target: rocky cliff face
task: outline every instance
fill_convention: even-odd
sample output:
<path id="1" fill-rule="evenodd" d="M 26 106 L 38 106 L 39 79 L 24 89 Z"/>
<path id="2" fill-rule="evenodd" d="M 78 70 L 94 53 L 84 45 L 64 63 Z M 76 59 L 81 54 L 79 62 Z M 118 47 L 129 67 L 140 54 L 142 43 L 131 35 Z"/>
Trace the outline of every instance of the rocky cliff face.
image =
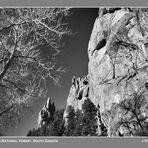
<path id="1" fill-rule="evenodd" d="M 115 105 L 132 96 L 136 93 L 140 93 L 144 94 L 145 102 L 142 106 L 142 112 L 146 118 L 148 115 L 148 111 L 146 107 L 148 103 L 148 95 L 147 91 L 148 77 L 148 37 L 148 10 L 144 9 L 129 9 L 125 8 L 119 9 L 108 9 L 103 8 L 99 10 L 99 14 L 98 18 L 96 18 L 88 46 L 88 55 L 89 59 L 88 68 L 88 75 L 82 79 L 74 77 L 72 81 L 72 85 L 67 101 L 67 106 L 72 105 L 75 109 L 81 109 L 83 103 L 86 98 L 89 98 L 95 105 L 100 107 L 100 120 L 106 127 L 108 131 L 108 135 L 117 135 L 117 133 L 112 132 L 112 124 L 117 122 L 119 118 L 120 118 L 124 115 L 118 107 L 114 114 L 110 114 L 110 113 Z M 118 131 L 121 134 L 129 133 L 123 128 L 119 128 Z M 65 109 L 64 117 L 66 120 L 67 112 Z"/>
<path id="2" fill-rule="evenodd" d="M 67 102 L 66 108 L 64 114 L 64 116 L 65 120 L 68 113 L 67 110 L 68 106 L 70 106 L 70 105 L 74 107 L 75 111 L 78 109 L 80 110 L 82 109 L 82 105 L 87 98 L 88 98 L 89 92 L 89 80 L 87 76 L 85 76 L 81 79 L 82 78 L 76 78 L 75 75 L 72 79 L 72 85 L 70 89 L 68 97 Z"/>

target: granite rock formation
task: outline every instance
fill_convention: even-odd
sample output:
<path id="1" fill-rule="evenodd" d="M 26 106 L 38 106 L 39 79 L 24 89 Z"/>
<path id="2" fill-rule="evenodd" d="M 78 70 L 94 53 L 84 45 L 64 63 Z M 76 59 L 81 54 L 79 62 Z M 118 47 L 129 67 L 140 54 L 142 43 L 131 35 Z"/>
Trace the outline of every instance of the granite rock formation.
<path id="1" fill-rule="evenodd" d="M 115 126 L 124 114 L 119 107 L 116 108 L 114 114 L 112 111 L 114 107 L 122 102 L 126 99 L 132 98 L 136 94 L 140 95 L 140 94 L 144 95 L 144 104 L 142 104 L 140 109 L 147 122 L 148 112 L 147 108 L 148 104 L 148 94 L 147 90 L 148 78 L 148 16 L 148 9 L 132 8 L 99 8 L 99 16 L 96 18 L 92 32 L 88 46 L 88 55 L 89 59 L 88 68 L 88 75 L 82 79 L 73 77 L 72 81 L 72 85 L 67 101 L 67 106 L 72 105 L 76 110 L 81 108 L 83 103 L 86 98 L 88 98 L 97 106 L 99 106 L 100 116 L 98 124 L 103 123 L 107 129 L 108 136 L 117 135 L 130 135 L 128 131 L 123 127 L 118 128 L 118 131 L 114 131 L 113 126 L 113 122 Z M 133 126 L 136 130 L 141 127 L 139 127 L 134 124 L 130 126 Z M 65 109 L 64 118 L 66 119 L 67 112 Z M 137 123 L 135 118 L 133 123 Z M 130 116 L 130 113 L 127 115 Z"/>
<path id="2" fill-rule="evenodd" d="M 64 113 L 64 117 L 66 121 L 66 117 L 68 113 L 67 110 L 68 106 L 73 106 L 75 111 L 78 109 L 80 110 L 82 109 L 82 105 L 87 98 L 88 98 L 89 92 L 89 80 L 87 76 L 85 76 L 82 78 L 76 78 L 75 75 L 72 79 L 72 85 L 70 89 L 67 101 L 65 112 Z"/>
<path id="3" fill-rule="evenodd" d="M 136 132 L 142 131 L 142 135 L 148 135 L 148 9 L 138 8 L 100 8 L 99 11 L 98 16 L 95 21 L 88 45 L 88 55 L 89 59 L 88 68 L 88 74 L 82 78 L 76 78 L 75 75 L 72 79 L 72 85 L 69 92 L 66 108 L 64 112 L 64 117 L 65 121 L 67 120 L 68 110 L 68 106 L 72 106 L 76 110 L 82 110 L 82 105 L 86 99 L 90 99 L 94 104 L 97 108 L 98 112 L 96 117 L 98 122 L 98 127 L 97 134 L 100 135 L 115 136 L 132 136 L 137 134 Z M 38 125 L 39 127 L 43 125 L 48 124 L 47 121 L 52 121 L 55 110 L 54 105 L 49 98 L 41 111 L 40 110 L 38 121 Z"/>
<path id="4" fill-rule="evenodd" d="M 51 123 L 54 119 L 54 114 L 56 109 L 54 103 L 51 102 L 51 98 L 48 98 L 47 101 L 42 109 L 39 113 L 38 118 L 38 122 L 37 127 L 42 127 L 40 126 L 48 125 L 51 120 Z"/>

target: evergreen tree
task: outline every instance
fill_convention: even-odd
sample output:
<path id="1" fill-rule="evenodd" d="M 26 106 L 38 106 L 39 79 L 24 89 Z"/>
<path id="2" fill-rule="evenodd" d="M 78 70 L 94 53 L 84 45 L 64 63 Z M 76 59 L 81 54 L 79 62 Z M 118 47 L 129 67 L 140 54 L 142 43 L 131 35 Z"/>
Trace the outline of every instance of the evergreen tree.
<path id="1" fill-rule="evenodd" d="M 87 99 L 82 106 L 83 113 L 83 117 L 82 122 L 83 122 L 82 133 L 83 136 L 89 136 L 87 135 L 94 136 L 96 135 L 97 125 L 97 118 L 96 120 L 97 113 L 97 109 L 94 104 L 89 100 L 91 99 Z"/>
<path id="2" fill-rule="evenodd" d="M 52 120 L 50 119 L 47 120 L 47 117 L 46 120 L 47 121 L 45 125 L 43 125 L 40 127 L 36 129 L 30 130 L 27 135 L 28 136 L 62 136 L 64 132 L 64 123 L 65 125 L 63 118 L 64 109 L 60 109 L 62 110 L 57 110 L 55 111 L 53 117 L 52 117 L 53 119 Z"/>
<path id="3" fill-rule="evenodd" d="M 27 135 L 27 136 L 31 136 L 32 135 L 32 131 L 30 129 Z"/>
<path id="4" fill-rule="evenodd" d="M 74 135 L 77 136 L 82 136 L 82 124 L 83 126 L 82 119 L 83 115 L 81 111 L 81 110 L 78 109 L 75 114 L 76 114 L 75 117 L 76 115 L 75 120 L 75 124 L 76 122 L 75 126 L 75 130 Z"/>
<path id="5" fill-rule="evenodd" d="M 52 124 L 51 128 L 51 132 L 50 130 L 52 136 L 62 136 L 64 132 L 65 128 L 64 126 L 65 122 L 64 123 L 63 117 L 64 109 L 60 110 L 58 110 L 55 112 L 53 124 L 52 122 L 51 126 Z"/>
<path id="6" fill-rule="evenodd" d="M 73 107 L 72 106 L 68 106 L 67 112 L 68 112 L 67 120 L 67 124 L 64 134 L 66 136 L 74 136 L 74 135 L 75 131 L 74 133 L 76 127 L 75 120 L 75 111 Z"/>
<path id="7" fill-rule="evenodd" d="M 97 109 L 93 103 L 88 99 L 86 99 L 82 107 L 82 110 L 77 110 L 76 113 L 74 109 L 72 106 L 68 106 L 67 111 L 68 112 L 66 126 L 65 128 L 65 122 L 63 119 L 63 117 L 64 109 L 60 110 L 56 110 L 53 116 L 53 120 L 45 123 L 49 123 L 41 126 L 40 128 L 31 130 L 28 132 L 27 136 L 66 136 L 86 136 L 91 135 L 89 136 L 94 136 L 96 135 L 97 125 L 97 118 L 96 120 L 97 113 Z"/>

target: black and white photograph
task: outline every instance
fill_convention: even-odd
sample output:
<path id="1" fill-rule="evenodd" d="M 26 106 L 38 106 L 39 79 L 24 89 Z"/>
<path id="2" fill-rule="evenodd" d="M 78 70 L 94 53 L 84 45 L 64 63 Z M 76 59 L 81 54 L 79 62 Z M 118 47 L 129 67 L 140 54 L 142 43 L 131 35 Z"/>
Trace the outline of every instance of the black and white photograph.
<path id="1" fill-rule="evenodd" d="M 117 138 L 148 137 L 148 8 L 146 7 L 87 7 L 58 7 L 0 7 L 0 137 L 7 137 L 11 136 L 40 137 L 78 137 Z"/>

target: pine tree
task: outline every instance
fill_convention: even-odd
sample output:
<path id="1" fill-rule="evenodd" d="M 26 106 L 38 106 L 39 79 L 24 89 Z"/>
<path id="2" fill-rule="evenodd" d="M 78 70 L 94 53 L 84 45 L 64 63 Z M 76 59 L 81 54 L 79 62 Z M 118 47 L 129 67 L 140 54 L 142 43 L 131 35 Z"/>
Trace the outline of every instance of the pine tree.
<path id="1" fill-rule="evenodd" d="M 62 136 L 64 132 L 65 129 L 63 128 L 65 128 L 64 125 L 65 124 L 63 119 L 63 115 L 64 111 L 62 108 L 62 110 L 58 110 L 55 112 L 53 124 L 52 122 L 51 127 L 51 131 L 50 131 L 52 136 Z"/>
<path id="2" fill-rule="evenodd" d="M 65 128 L 64 126 L 65 124 L 63 118 L 64 109 L 60 109 L 62 110 L 56 110 L 54 113 L 54 114 L 52 118 L 54 119 L 50 120 L 49 118 L 49 122 L 46 120 L 47 121 L 45 125 L 43 125 L 40 127 L 36 129 L 33 128 L 33 129 L 28 132 L 27 136 L 62 136 L 64 132 Z"/>
<path id="3" fill-rule="evenodd" d="M 74 136 L 74 132 L 76 127 L 75 120 L 75 111 L 73 107 L 72 106 L 68 106 L 67 112 L 68 112 L 67 120 L 67 124 L 64 134 L 66 136 Z"/>
<path id="4" fill-rule="evenodd" d="M 89 100 L 91 99 L 87 99 L 87 101 L 86 99 L 82 107 L 83 113 L 83 117 L 82 121 L 83 123 L 82 134 L 83 136 L 87 136 L 91 135 L 89 136 L 94 136 L 96 135 L 97 125 L 97 118 L 96 120 L 97 113 L 97 109 L 94 104 Z"/>
<path id="5" fill-rule="evenodd" d="M 32 136 L 32 131 L 30 129 L 27 135 L 28 136 Z"/>
<path id="6" fill-rule="evenodd" d="M 75 117 L 76 115 L 75 120 L 76 126 L 75 124 L 76 127 L 75 128 L 74 135 L 77 136 L 82 136 L 82 123 L 83 125 L 82 120 L 83 115 L 81 110 L 78 109 L 75 114 L 76 114 Z"/>

